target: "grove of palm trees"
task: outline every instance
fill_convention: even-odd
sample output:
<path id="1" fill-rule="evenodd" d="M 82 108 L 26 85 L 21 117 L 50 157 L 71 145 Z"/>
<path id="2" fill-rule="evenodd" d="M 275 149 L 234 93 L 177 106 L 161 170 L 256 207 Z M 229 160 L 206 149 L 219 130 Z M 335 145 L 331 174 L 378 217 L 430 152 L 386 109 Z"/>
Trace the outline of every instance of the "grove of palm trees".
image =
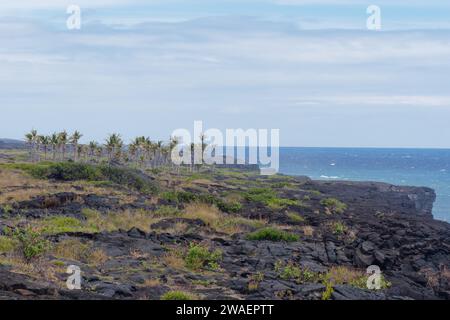
<path id="1" fill-rule="evenodd" d="M 95 141 L 91 141 L 85 145 L 79 142 L 84 135 L 77 130 L 70 134 L 65 130 L 47 135 L 41 135 L 34 129 L 25 135 L 25 140 L 29 149 L 29 160 L 34 163 L 41 161 L 68 161 L 90 163 L 100 163 L 104 162 L 118 164 L 131 165 L 137 168 L 144 169 L 164 167 L 168 167 L 175 168 L 171 160 L 171 153 L 179 144 L 177 137 L 171 137 L 168 142 L 160 141 L 152 141 L 149 137 L 141 136 L 134 138 L 128 145 L 124 142 L 120 134 L 116 133 L 109 134 L 103 143 Z M 208 145 L 206 141 L 206 137 L 202 134 L 201 139 L 202 150 L 204 151 Z M 192 154 L 194 149 L 194 143 L 191 146 Z M 192 165 L 190 169 L 195 169 Z"/>

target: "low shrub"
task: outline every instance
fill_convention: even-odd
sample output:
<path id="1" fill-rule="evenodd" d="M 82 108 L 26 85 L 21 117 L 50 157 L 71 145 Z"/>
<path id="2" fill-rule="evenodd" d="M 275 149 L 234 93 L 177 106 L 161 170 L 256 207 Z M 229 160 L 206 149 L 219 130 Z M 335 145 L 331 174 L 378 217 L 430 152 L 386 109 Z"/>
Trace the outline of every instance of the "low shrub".
<path id="1" fill-rule="evenodd" d="M 169 291 L 161 296 L 161 300 L 195 300 L 195 296 L 191 294 L 181 291 Z"/>
<path id="2" fill-rule="evenodd" d="M 299 236 L 295 234 L 289 233 L 278 229 L 272 228 L 263 228 L 247 235 L 247 240 L 253 240 L 260 241 L 262 240 L 277 241 L 294 242 L 299 240 Z"/>
<path id="3" fill-rule="evenodd" d="M 46 163 L 21 165 L 17 167 L 30 173 L 33 177 L 41 179 L 50 179 L 62 181 L 75 181 L 79 180 L 94 181 L 104 183 L 108 181 L 117 184 L 124 185 L 144 193 L 156 193 L 157 189 L 156 184 L 152 182 L 150 177 L 146 176 L 138 171 L 133 169 L 106 165 L 95 165 L 71 162 L 61 162 L 57 163 Z"/>
<path id="4" fill-rule="evenodd" d="M 337 221 L 339 222 L 335 222 L 331 224 L 333 234 L 337 235 L 341 235 L 345 234 L 345 233 L 348 229 L 346 225 L 341 222 Z"/>
<path id="5" fill-rule="evenodd" d="M 222 253 L 219 249 L 211 252 L 207 247 L 200 245 L 191 243 L 185 258 L 186 267 L 192 270 L 196 270 L 205 269 L 216 270 L 220 268 L 218 263 L 222 257 Z"/>
<path id="6" fill-rule="evenodd" d="M 50 242 L 47 240 L 38 232 L 29 227 L 24 229 L 17 229 L 13 231 L 13 236 L 19 243 L 20 250 L 24 257 L 27 261 L 31 261 L 32 259 L 40 257 L 50 249 Z"/>
<path id="7" fill-rule="evenodd" d="M 321 275 L 306 268 L 302 268 L 292 263 L 288 263 L 286 264 L 281 261 L 277 261 L 275 264 L 275 271 L 281 279 L 286 280 L 294 280 L 300 284 L 310 282 L 315 282 L 319 280 Z"/>

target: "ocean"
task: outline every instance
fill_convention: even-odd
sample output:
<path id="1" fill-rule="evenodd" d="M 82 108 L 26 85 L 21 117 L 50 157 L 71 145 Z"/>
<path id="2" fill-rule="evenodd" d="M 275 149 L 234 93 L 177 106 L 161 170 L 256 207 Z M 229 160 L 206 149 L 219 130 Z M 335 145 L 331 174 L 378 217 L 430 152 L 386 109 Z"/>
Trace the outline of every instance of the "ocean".
<path id="1" fill-rule="evenodd" d="M 432 188 L 436 191 L 437 199 L 434 205 L 433 214 L 436 219 L 450 222 L 450 149 L 393 149 L 371 148 L 289 148 L 280 148 L 280 173 L 294 175 L 305 175 L 314 179 L 325 180 L 379 181 L 398 185 L 423 186 Z"/>

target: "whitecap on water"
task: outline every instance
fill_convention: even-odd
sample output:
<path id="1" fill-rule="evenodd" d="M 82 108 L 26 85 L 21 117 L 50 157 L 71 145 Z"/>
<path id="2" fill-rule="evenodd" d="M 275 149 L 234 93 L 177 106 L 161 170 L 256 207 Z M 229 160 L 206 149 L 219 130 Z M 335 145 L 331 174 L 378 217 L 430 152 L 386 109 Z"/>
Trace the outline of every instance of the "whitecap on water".
<path id="1" fill-rule="evenodd" d="M 321 175 L 320 178 L 327 179 L 338 179 L 341 177 L 337 176 L 331 176 Z"/>

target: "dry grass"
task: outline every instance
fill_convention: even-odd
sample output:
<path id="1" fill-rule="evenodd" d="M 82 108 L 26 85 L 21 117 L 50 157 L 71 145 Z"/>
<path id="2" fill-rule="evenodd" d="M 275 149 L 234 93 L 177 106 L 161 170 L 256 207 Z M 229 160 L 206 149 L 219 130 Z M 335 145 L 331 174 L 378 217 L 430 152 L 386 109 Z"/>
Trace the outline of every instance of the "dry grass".
<path id="1" fill-rule="evenodd" d="M 92 243 L 85 243 L 77 239 L 66 239 L 56 245 L 53 250 L 55 257 L 76 261 L 80 262 L 84 262 L 91 265 L 100 265 L 106 262 L 109 258 L 105 252 L 101 249 L 92 249 Z"/>
<path id="2" fill-rule="evenodd" d="M 163 261 L 166 265 L 175 269 L 184 269 L 185 267 L 185 262 L 183 258 L 183 252 L 179 249 L 173 249 L 166 253 L 163 257 Z"/>
<path id="3" fill-rule="evenodd" d="M 185 208 L 183 217 L 191 219 L 199 219 L 203 221 L 207 225 L 211 227 L 218 221 L 223 217 L 223 216 L 219 209 L 215 206 L 202 203 L 189 203 Z"/>
<path id="4" fill-rule="evenodd" d="M 314 234 L 314 228 L 311 226 L 304 226 L 303 225 L 302 230 L 305 236 L 312 237 Z"/>
<path id="5" fill-rule="evenodd" d="M 186 233 L 189 229 L 190 227 L 187 223 L 181 222 L 177 222 L 173 227 L 166 229 L 164 229 L 164 233 L 169 233 L 175 235 L 182 235 Z"/>
<path id="6" fill-rule="evenodd" d="M 429 268 L 424 269 L 420 270 L 420 273 L 426 278 L 427 282 L 427 286 L 433 289 L 438 289 L 441 282 L 450 282 L 450 268 L 444 265 L 445 266 L 441 266 L 439 271 L 435 271 Z"/>
<path id="7" fill-rule="evenodd" d="M 0 194 L 0 203 L 5 203 L 10 204 L 15 202 L 26 201 L 38 196 L 51 194 L 57 192 L 73 192 L 81 195 L 90 194 L 95 194 L 101 196 L 110 196 L 117 197 L 120 203 L 130 203 L 136 200 L 136 196 L 122 191 L 95 185 L 86 181 L 62 182 L 58 182 L 36 179 L 21 170 L 13 169 L 0 168 L 0 190 L 3 190 Z"/>
<path id="8" fill-rule="evenodd" d="M 152 279 L 146 279 L 143 284 L 143 286 L 148 287 L 156 287 L 161 285 L 160 279 L 154 278 L 150 278 Z"/>
<path id="9" fill-rule="evenodd" d="M 85 243 L 77 239 L 66 239 L 55 245 L 54 250 L 53 248 L 53 253 L 56 257 L 76 261 L 84 261 L 88 256 L 91 249 L 91 244 Z"/>
<path id="10" fill-rule="evenodd" d="M 7 265 L 11 267 L 11 272 L 15 273 L 22 274 L 29 276 L 40 281 L 44 281 L 51 282 L 55 284 L 59 284 L 59 279 L 57 275 L 65 272 L 65 268 L 51 263 L 43 259 L 38 259 L 33 261 L 33 263 L 30 263 L 23 259 L 22 255 L 15 253 L 11 253 L 0 257 L 0 265 Z"/>
<path id="11" fill-rule="evenodd" d="M 361 280 L 366 278 L 366 274 L 360 270 L 359 270 L 344 266 L 335 266 L 330 268 L 328 274 L 327 274 L 330 280 L 335 284 L 350 284 Z"/>
<path id="12" fill-rule="evenodd" d="M 223 213 L 215 206 L 202 203 L 191 203 L 186 206 L 182 216 L 189 219 L 200 219 L 208 226 L 215 230 L 215 231 L 232 235 L 238 233 L 247 232 L 249 228 L 256 228 L 254 229 L 262 228 L 268 224 L 266 220 L 257 220 L 247 219 L 242 217 L 229 215 Z"/>
<path id="13" fill-rule="evenodd" d="M 130 255 L 133 259 L 137 260 L 142 259 L 147 259 L 149 256 L 149 254 L 143 252 L 137 249 L 133 249 L 131 250 L 130 251 Z"/>
<path id="14" fill-rule="evenodd" d="M 104 250 L 100 249 L 96 249 L 92 251 L 87 258 L 87 263 L 91 265 L 98 266 L 103 264 L 109 260 L 109 257 Z"/>
<path id="15" fill-rule="evenodd" d="M 83 210 L 83 214 L 87 217 L 87 224 L 92 227 L 100 231 L 113 231 L 121 229 L 125 230 L 129 230 L 134 227 L 144 231 L 149 232 L 150 230 L 150 225 L 157 222 L 161 220 L 160 218 L 156 218 L 150 214 L 152 213 L 141 210 L 128 210 L 121 212 L 116 212 L 105 214 L 101 214 L 100 212 L 92 210 Z"/>

